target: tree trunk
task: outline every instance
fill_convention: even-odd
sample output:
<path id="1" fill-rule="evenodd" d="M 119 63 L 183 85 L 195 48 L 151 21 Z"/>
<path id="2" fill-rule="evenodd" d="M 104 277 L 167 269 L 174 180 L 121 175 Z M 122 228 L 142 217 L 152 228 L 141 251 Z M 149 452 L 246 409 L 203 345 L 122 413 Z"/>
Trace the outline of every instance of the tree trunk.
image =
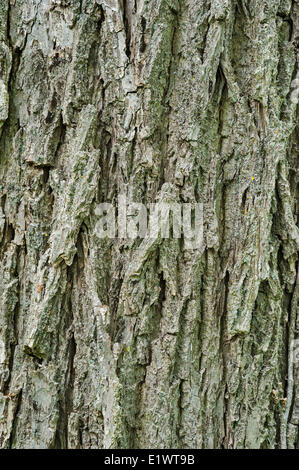
<path id="1" fill-rule="evenodd" d="M 298 114 L 299 73 L 298 64 L 299 1 L 289 0 L 0 0 L 0 300 L 0 447 L 6 448 L 299 448 L 299 361 L 294 360 L 299 337 L 298 302 L 299 295 L 298 266 Z M 200 248 L 188 250 L 183 239 L 99 238 L 97 206 L 104 201 L 116 205 L 121 194 L 130 202 L 153 203 L 159 201 L 202 204 L 204 241 Z"/>

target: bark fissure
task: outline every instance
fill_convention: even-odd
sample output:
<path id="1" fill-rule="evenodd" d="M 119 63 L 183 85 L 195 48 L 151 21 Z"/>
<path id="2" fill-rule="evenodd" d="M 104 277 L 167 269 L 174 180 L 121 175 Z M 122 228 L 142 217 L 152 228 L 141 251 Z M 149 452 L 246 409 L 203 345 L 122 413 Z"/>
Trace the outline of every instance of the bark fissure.
<path id="1" fill-rule="evenodd" d="M 294 345 L 298 339 L 298 102 L 298 3 L 294 1 L 164 1 L 136 2 L 132 0 L 74 2 L 32 1 L 4 2 L 0 9 L 0 382 L 0 440 L 2 448 L 143 448 L 295 448 L 299 446 L 298 368 L 294 360 Z M 148 207 L 153 202 L 202 203 L 204 235 L 202 247 L 190 250 L 184 239 L 99 238 L 100 203 L 112 203 L 117 221 L 119 196 L 125 196 L 128 203 L 141 202 Z M 126 224 L 137 215 L 129 212 Z"/>

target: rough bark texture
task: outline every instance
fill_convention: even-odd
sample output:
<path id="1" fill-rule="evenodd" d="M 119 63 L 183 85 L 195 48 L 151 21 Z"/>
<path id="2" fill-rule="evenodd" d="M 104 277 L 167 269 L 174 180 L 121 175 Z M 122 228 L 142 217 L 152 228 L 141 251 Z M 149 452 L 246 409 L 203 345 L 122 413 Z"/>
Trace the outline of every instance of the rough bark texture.
<path id="1" fill-rule="evenodd" d="M 298 57 L 299 1 L 292 0 L 0 0 L 0 309 L 0 445 L 4 448 L 274 448 L 299 446 L 299 371 L 291 359 L 291 342 L 299 337 L 298 302 L 298 137 L 296 133 L 299 84 Z M 201 202 L 204 207 L 204 248 L 193 251 L 185 249 L 183 240 L 101 240 L 95 235 L 98 202 L 117 202 L 118 194 L 126 194 L 129 201 L 149 203 L 154 201 Z"/>

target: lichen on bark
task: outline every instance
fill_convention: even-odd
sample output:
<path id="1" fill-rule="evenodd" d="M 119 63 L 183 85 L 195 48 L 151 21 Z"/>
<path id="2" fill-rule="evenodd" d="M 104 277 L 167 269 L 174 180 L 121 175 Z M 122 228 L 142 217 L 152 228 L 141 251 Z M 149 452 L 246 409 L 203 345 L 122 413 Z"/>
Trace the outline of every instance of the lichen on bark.
<path id="1" fill-rule="evenodd" d="M 299 448 L 299 367 L 292 357 L 294 341 L 299 340 L 298 309 L 298 105 L 299 83 L 298 60 L 299 0 L 51 0 L 0 0 L 0 448 Z M 109 202 L 116 205 L 120 194 L 128 200 L 148 204 L 167 198 L 180 203 L 202 203 L 204 211 L 204 246 L 194 251 L 187 250 L 181 240 L 99 239 L 96 233 L 98 203 Z"/>

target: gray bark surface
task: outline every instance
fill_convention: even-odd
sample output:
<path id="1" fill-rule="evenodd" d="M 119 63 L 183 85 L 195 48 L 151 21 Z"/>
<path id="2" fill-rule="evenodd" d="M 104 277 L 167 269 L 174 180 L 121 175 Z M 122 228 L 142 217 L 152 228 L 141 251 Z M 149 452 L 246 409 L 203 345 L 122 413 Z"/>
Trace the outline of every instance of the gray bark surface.
<path id="1" fill-rule="evenodd" d="M 0 0 L 0 448 L 299 448 L 299 364 L 292 360 L 292 341 L 299 339 L 298 292 L 298 184 L 299 4 L 297 0 Z M 97 206 L 101 201 L 116 204 L 121 193 L 133 202 L 203 202 L 204 211 L 204 247 L 191 252 L 180 239 L 137 240 L 97 238 Z"/>

